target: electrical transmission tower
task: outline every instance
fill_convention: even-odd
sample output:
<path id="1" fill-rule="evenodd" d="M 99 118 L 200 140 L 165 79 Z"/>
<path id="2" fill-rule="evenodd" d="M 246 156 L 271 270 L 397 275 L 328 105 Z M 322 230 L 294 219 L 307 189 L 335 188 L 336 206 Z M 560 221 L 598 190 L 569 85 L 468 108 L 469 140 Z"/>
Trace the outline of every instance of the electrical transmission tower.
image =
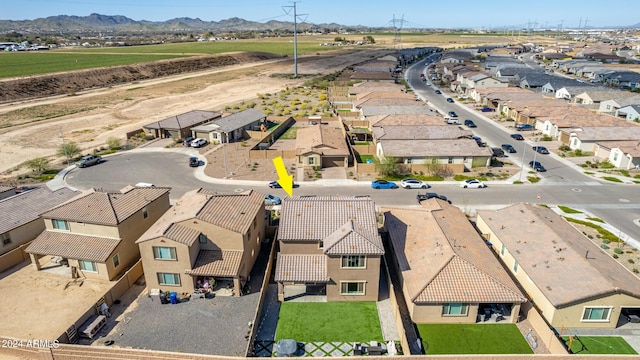
<path id="1" fill-rule="evenodd" d="M 309 14 L 297 14 L 297 6 L 296 8 L 297 1 L 293 1 L 293 5 L 287 6 L 282 6 L 284 11 L 288 16 L 293 10 L 294 28 L 294 77 L 297 78 L 298 76 L 297 48 L 297 21 L 298 17 L 306 16 L 302 21 L 303 23 L 308 15 Z"/>
<path id="2" fill-rule="evenodd" d="M 404 13 L 400 19 L 396 19 L 395 15 L 394 13 L 391 23 L 394 29 L 393 49 L 394 48 L 395 48 L 397 43 L 401 45 L 401 31 L 403 26 L 406 21 L 404 19 Z"/>

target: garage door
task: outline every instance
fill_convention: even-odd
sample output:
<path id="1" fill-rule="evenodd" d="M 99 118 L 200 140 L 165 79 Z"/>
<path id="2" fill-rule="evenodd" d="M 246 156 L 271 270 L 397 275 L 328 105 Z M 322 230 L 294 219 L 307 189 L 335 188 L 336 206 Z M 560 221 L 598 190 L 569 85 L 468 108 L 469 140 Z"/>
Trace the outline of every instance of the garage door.
<path id="1" fill-rule="evenodd" d="M 344 165 L 344 158 L 340 157 L 323 157 L 322 160 L 322 166 L 323 168 L 332 167 L 343 167 Z"/>

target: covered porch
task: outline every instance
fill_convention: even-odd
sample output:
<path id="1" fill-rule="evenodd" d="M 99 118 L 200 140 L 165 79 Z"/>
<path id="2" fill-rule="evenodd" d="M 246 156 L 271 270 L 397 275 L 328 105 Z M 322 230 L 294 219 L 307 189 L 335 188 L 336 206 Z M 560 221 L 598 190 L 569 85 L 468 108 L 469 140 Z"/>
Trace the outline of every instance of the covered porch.
<path id="1" fill-rule="evenodd" d="M 275 275 L 275 280 L 278 285 L 278 301 L 305 301 L 326 302 L 326 286 L 330 280 L 327 275 L 326 264 L 326 257 L 323 255 L 300 255 L 278 254 Z"/>
<path id="2" fill-rule="evenodd" d="M 208 295 L 221 296 L 241 296 L 243 287 L 247 279 L 241 277 L 239 273 L 243 252 L 239 251 L 209 250 L 200 250 L 194 265 L 192 269 L 185 271 L 185 274 L 190 275 L 192 279 L 194 287 L 194 291 L 192 295 L 197 295 L 201 294 L 203 297 Z"/>

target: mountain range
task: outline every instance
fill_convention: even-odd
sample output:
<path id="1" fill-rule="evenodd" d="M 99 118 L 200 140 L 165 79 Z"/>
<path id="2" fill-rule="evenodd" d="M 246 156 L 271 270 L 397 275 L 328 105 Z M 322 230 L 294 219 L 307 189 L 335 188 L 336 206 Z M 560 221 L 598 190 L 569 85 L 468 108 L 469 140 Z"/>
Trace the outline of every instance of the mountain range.
<path id="1" fill-rule="evenodd" d="M 0 32 L 15 31 L 20 32 L 24 31 L 37 32 L 82 32 L 91 31 L 114 32 L 133 32 L 146 31 L 153 32 L 196 31 L 229 32 L 281 30 L 292 31 L 294 26 L 293 22 L 285 22 L 272 20 L 264 23 L 251 21 L 236 17 L 218 21 L 204 21 L 198 18 L 180 17 L 161 22 L 143 20 L 137 21 L 121 15 L 105 15 L 94 13 L 87 16 L 78 16 L 60 15 L 30 20 L 0 20 Z M 311 30 L 337 30 L 341 29 L 360 30 L 369 29 L 364 26 L 346 26 L 334 23 L 326 24 L 315 24 L 303 22 L 297 24 L 297 29 L 302 31 Z"/>

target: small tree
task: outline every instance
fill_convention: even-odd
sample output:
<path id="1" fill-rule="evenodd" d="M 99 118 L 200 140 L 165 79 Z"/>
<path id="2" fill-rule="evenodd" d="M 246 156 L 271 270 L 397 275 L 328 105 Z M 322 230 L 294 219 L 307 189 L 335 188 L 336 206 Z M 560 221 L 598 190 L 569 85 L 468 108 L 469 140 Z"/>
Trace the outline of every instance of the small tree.
<path id="1" fill-rule="evenodd" d="M 377 157 L 374 157 L 373 160 L 376 171 L 382 176 L 394 176 L 398 174 L 398 170 L 399 166 L 397 158 L 388 156 L 381 159 Z"/>
<path id="2" fill-rule="evenodd" d="M 58 156 L 63 156 L 69 158 L 73 158 L 77 156 L 81 153 L 81 151 L 79 147 L 75 142 L 71 141 L 65 143 L 62 143 L 57 152 Z"/>
<path id="3" fill-rule="evenodd" d="M 32 159 L 25 162 L 25 165 L 34 172 L 41 174 L 45 171 L 46 171 L 49 165 L 49 160 L 43 157 L 37 157 L 39 158 Z"/>
<path id="4" fill-rule="evenodd" d="M 375 40 L 372 35 L 368 35 L 363 37 L 363 40 L 372 44 L 375 44 Z"/>
<path id="5" fill-rule="evenodd" d="M 107 144 L 110 150 L 120 150 L 121 148 L 121 141 L 119 138 L 115 137 L 109 137 L 107 140 Z"/>

